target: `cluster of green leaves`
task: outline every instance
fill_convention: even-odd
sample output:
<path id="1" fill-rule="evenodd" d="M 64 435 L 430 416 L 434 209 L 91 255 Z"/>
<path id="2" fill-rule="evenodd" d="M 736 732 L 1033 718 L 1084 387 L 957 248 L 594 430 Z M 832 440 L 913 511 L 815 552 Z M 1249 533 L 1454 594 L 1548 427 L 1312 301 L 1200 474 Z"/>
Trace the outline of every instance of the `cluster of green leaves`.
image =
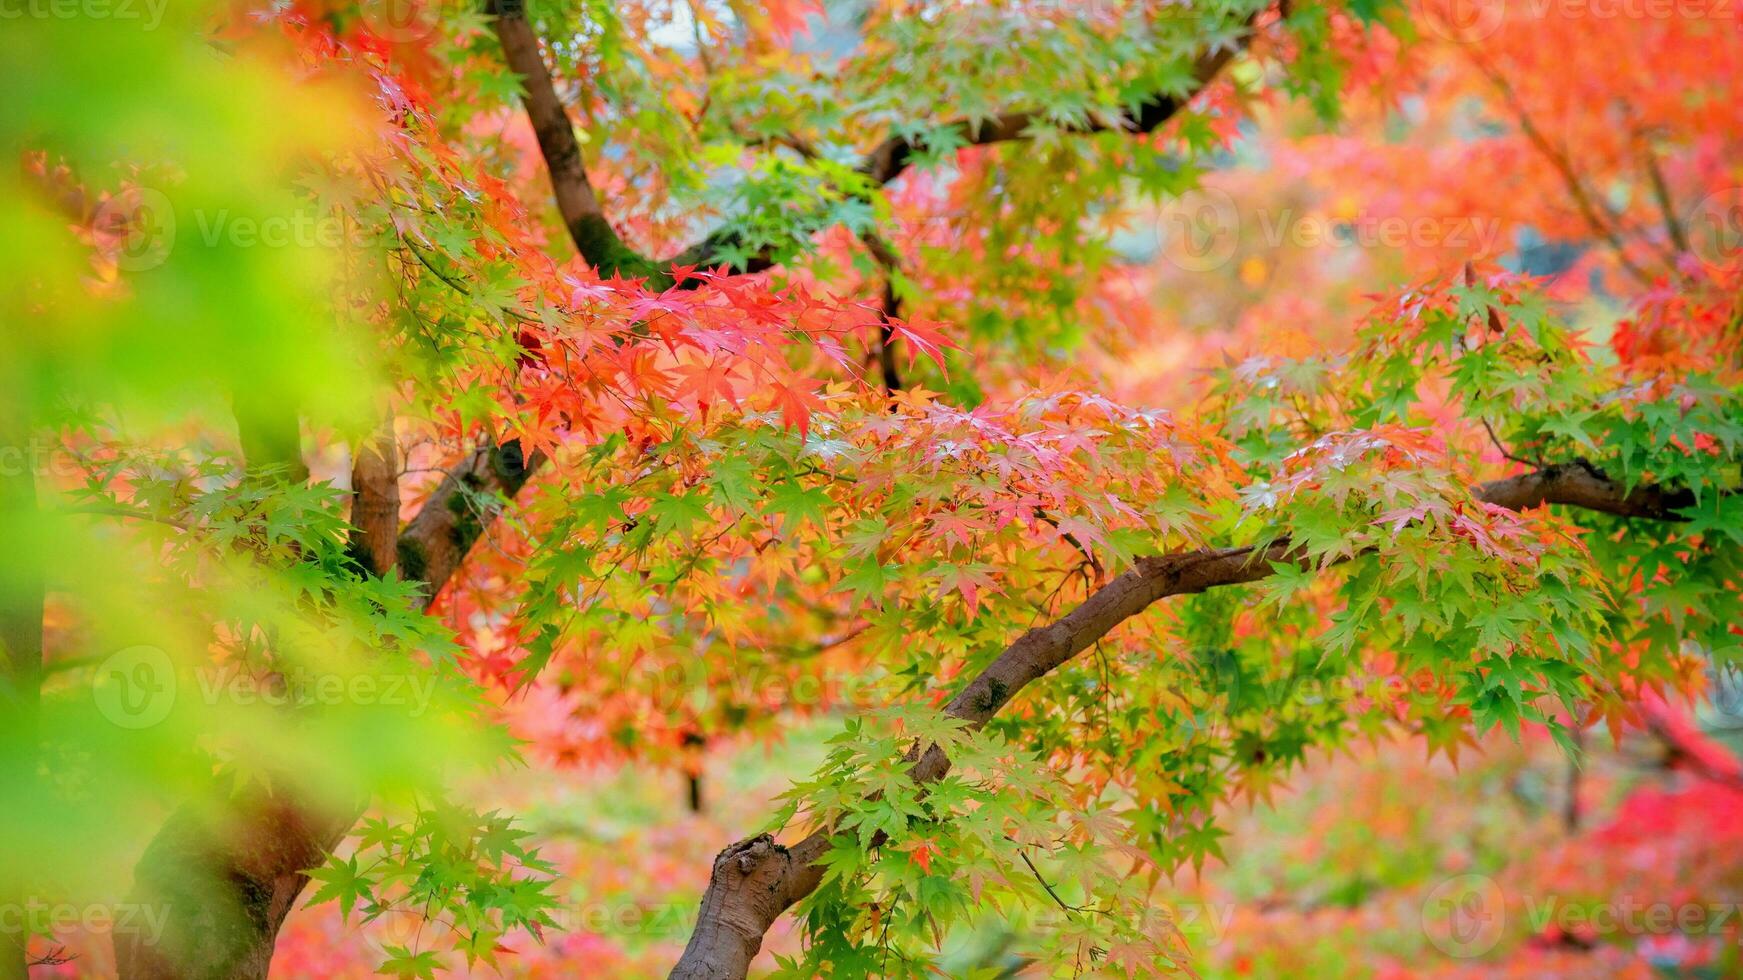
<path id="1" fill-rule="evenodd" d="M 1697 500 L 1725 493 L 1737 486 L 1737 453 L 1743 439 L 1738 390 L 1709 369 L 1674 373 L 1622 365 L 1607 347 L 1594 346 L 1555 315 L 1544 295 L 1501 280 L 1451 284 L 1440 297 L 1432 285 L 1418 295 L 1405 295 L 1397 319 L 1380 317 L 1365 330 L 1352 371 L 1366 389 L 1351 399 L 1349 414 L 1362 425 L 1388 422 L 1421 423 L 1422 393 L 1440 389 L 1472 423 L 1487 422 L 1501 448 L 1516 458 L 1554 463 L 1582 458 L 1629 488 L 1647 482 L 1689 490 Z"/>
<path id="2" fill-rule="evenodd" d="M 390 917 L 414 924 L 410 935 L 381 944 L 385 958 L 377 971 L 388 976 L 430 978 L 448 966 L 446 950 L 460 951 L 468 967 L 499 967 L 500 940 L 511 930 L 525 930 L 541 937 L 544 929 L 558 927 L 552 914 L 559 902 L 548 893 L 556 869 L 539 857 L 538 849 L 525 843 L 531 832 L 517 828 L 513 819 L 495 812 L 481 812 L 447 800 L 435 800 L 397 821 L 378 815 L 363 821 L 350 852 L 309 873 L 320 884 L 307 903 L 337 902 L 347 922 L 355 911 L 363 924 Z"/>
<path id="3" fill-rule="evenodd" d="M 1685 653 L 1731 664 L 1739 653 L 1736 626 L 1743 618 L 1735 594 L 1739 507 L 1736 491 L 1743 482 L 1743 391 L 1711 370 L 1678 370 L 1620 361 L 1609 348 L 1591 347 L 1549 311 L 1541 297 L 1503 283 L 1460 284 L 1449 290 L 1453 303 L 1423 313 L 1420 332 L 1371 330 L 1367 349 L 1374 355 L 1374 392 L 1373 414 L 1404 414 L 1405 392 L 1440 383 L 1465 417 L 1480 422 L 1514 460 L 1583 465 L 1616 480 L 1626 488 L 1649 487 L 1673 494 L 1683 520 L 1657 523 L 1627 522 L 1595 512 L 1574 512 L 1569 518 L 1593 533 L 1587 536 L 1600 577 L 1625 594 L 1610 626 L 1635 658 L 1642 678 L 1670 681 Z"/>
<path id="4" fill-rule="evenodd" d="M 881 220 L 888 221 L 887 205 L 868 177 L 853 166 L 810 155 L 796 154 L 756 154 L 746 165 L 741 179 L 719 189 L 722 199 L 707 208 L 723 216 L 718 232 L 726 243 L 716 249 L 711 263 L 743 268 L 753 256 L 763 255 L 777 263 L 786 264 L 814 250 L 816 234 L 836 227 L 855 236 L 874 232 Z M 736 148 L 717 147 L 704 156 L 723 166 L 737 164 L 744 154 Z"/>
<path id="5" fill-rule="evenodd" d="M 411 583 L 361 574 L 346 551 L 343 495 L 328 484 L 291 483 L 271 467 L 243 473 L 227 455 L 182 450 L 159 452 L 122 444 L 92 444 L 82 484 L 67 488 L 40 520 L 60 536 L 62 551 L 45 565 L 47 573 L 90 616 L 74 642 L 93 653 L 69 660 L 45 686 L 43 738 L 55 754 L 85 761 L 61 774 L 61 784 L 83 787 L 74 797 L 43 801 L 41 833 L 61 832 L 76 810 L 97 821 L 118 798 L 163 801 L 165 793 L 209 791 L 214 760 L 220 764 L 219 784 L 290 778 L 323 799 L 348 800 L 429 789 L 454 768 L 492 764 L 508 756 L 509 744 L 489 727 L 480 689 L 458 666 L 452 633 L 422 611 L 423 594 Z M 109 655 L 142 649 L 153 651 L 144 668 Z M 113 699 L 143 697 L 146 708 L 117 715 Z"/>
<path id="6" fill-rule="evenodd" d="M 1032 956 L 1049 975 L 1074 975 L 1095 964 L 1128 977 L 1180 959 L 1183 952 L 1172 918 L 1149 910 L 1141 878 L 1121 873 L 1144 860 L 1118 850 L 1125 827 L 1109 810 L 1072 808 L 1063 783 L 1037 760 L 1013 751 L 1001 740 L 927 706 L 893 706 L 854 718 L 830 742 L 830 754 L 812 779 L 794 784 L 772 830 L 800 819 L 831 834 L 820 887 L 800 905 L 807 942 L 802 956 L 779 958 L 778 976 L 932 976 L 945 969 L 953 976 L 995 976 L 1015 961 Z M 962 936 L 985 924 L 990 911 L 1015 919 L 1044 919 L 1050 927 L 1027 936 L 1012 957 L 980 955 L 963 947 Z M 934 746 L 952 763 L 943 778 L 919 785 L 909 773 L 910 762 Z"/>
<path id="7" fill-rule="evenodd" d="M 1735 655 L 1738 608 L 1728 584 L 1735 577 L 1739 430 L 1738 391 L 1710 373 L 1677 371 L 1619 360 L 1609 348 L 1594 346 L 1561 320 L 1542 295 L 1506 278 L 1478 280 L 1469 276 L 1408 291 L 1373 317 L 1349 355 L 1252 359 L 1225 371 L 1219 390 L 1240 459 L 1252 465 L 1287 468 L 1300 438 L 1345 440 L 1343 433 L 1388 426 L 1443 426 L 1435 451 L 1446 469 L 1428 482 L 1454 487 L 1489 453 L 1526 468 L 1582 467 L 1632 488 L 1663 491 L 1683 521 L 1631 521 L 1575 508 L 1564 519 L 1583 536 L 1579 547 L 1551 546 L 1537 561 L 1567 553 L 1590 565 L 1579 577 L 1602 584 L 1618 601 L 1580 602 L 1570 625 L 1601 613 L 1602 629 L 1587 621 L 1576 630 L 1546 623 L 1560 648 L 1584 661 L 1592 676 L 1579 681 L 1571 673 L 1553 688 L 1577 691 L 1607 714 L 1618 709 L 1617 676 L 1626 664 L 1635 684 L 1673 684 L 1688 671 L 1688 656 L 1729 662 Z M 1327 506 L 1322 494 L 1355 477 L 1317 474 L 1310 479 L 1320 503 L 1294 501 L 1284 531 L 1318 555 L 1372 549 L 1373 518 Z M 1426 501 L 1434 492 L 1424 484 L 1415 503 L 1389 502 L 1383 521 L 1399 534 L 1380 554 L 1430 530 L 1422 521 L 1486 521 L 1479 511 L 1448 496 L 1453 511 Z M 1516 637 L 1541 599 L 1535 587 L 1467 611 L 1479 644 Z M 1432 559 L 1436 592 L 1416 598 L 1374 595 L 1409 629 L 1460 604 L 1441 559 Z M 1494 689 L 1468 687 L 1462 699 L 1483 719 L 1515 726 L 1519 699 Z M 1511 676 L 1489 664 L 1483 670 L 1498 681 Z"/>

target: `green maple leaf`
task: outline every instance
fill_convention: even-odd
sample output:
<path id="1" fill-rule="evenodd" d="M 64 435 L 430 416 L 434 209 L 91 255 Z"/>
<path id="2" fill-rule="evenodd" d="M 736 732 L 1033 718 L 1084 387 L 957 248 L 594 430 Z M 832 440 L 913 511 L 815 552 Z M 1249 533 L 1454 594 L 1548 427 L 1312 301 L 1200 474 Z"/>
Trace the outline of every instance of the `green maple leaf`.
<path id="1" fill-rule="evenodd" d="M 322 886 L 309 898 L 308 905 L 315 905 L 334 900 L 339 902 L 343 917 L 348 920 L 358 898 L 371 899 L 370 883 L 361 876 L 356 856 L 345 859 L 333 858 L 325 865 L 306 872 L 311 879 L 322 882 Z"/>
<path id="2" fill-rule="evenodd" d="M 828 529 L 828 510 L 833 505 L 830 498 L 822 489 L 802 486 L 796 479 L 776 484 L 768 499 L 768 511 L 784 518 L 783 531 L 789 534 L 796 532 L 802 522 L 809 520 L 820 532 Z"/>

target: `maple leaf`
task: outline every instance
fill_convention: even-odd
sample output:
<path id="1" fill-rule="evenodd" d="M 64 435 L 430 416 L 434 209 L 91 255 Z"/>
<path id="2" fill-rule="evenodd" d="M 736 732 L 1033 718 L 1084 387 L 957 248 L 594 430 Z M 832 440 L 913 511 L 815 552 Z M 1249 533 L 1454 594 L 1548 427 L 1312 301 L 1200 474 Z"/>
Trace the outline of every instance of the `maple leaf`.
<path id="1" fill-rule="evenodd" d="M 911 858 L 921 869 L 923 873 L 930 874 L 932 858 L 939 853 L 938 842 L 929 838 L 923 838 L 917 840 L 906 849 Z"/>
<path id="2" fill-rule="evenodd" d="M 944 350 L 957 348 L 956 344 L 943 335 L 938 328 L 944 325 L 932 321 L 914 320 L 893 317 L 888 320 L 888 324 L 894 335 L 906 341 L 909 346 L 909 358 L 910 368 L 920 355 L 932 359 L 941 371 L 945 370 Z"/>
<path id="3" fill-rule="evenodd" d="M 825 401 L 815 393 L 822 383 L 814 379 L 796 378 L 789 381 L 775 382 L 770 389 L 770 404 L 780 411 L 783 425 L 796 429 L 802 441 L 807 437 L 813 412 L 821 410 L 826 407 Z"/>
<path id="4" fill-rule="evenodd" d="M 934 575 L 941 581 L 943 593 L 957 592 L 962 596 L 971 616 L 978 615 L 982 593 L 1003 594 L 992 575 L 991 567 L 983 563 L 971 562 L 962 564 L 944 565 L 935 570 Z"/>
<path id="5" fill-rule="evenodd" d="M 733 382 L 741 378 L 735 366 L 729 360 L 717 358 L 706 362 L 679 364 L 672 370 L 682 378 L 674 397 L 694 396 L 696 406 L 705 412 L 712 401 L 723 401 L 736 407 L 738 403 Z"/>

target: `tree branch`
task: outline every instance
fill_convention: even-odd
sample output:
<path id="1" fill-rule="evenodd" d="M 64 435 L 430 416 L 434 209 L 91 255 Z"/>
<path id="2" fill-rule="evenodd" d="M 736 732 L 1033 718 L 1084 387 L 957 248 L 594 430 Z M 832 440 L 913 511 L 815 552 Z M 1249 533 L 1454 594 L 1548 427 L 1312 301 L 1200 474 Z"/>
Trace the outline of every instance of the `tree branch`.
<path id="1" fill-rule="evenodd" d="M 403 577 L 424 584 L 427 607 L 450 578 L 486 528 L 495 519 L 498 499 L 512 499 L 546 460 L 541 452 L 525 458 L 518 442 L 512 441 L 475 450 L 446 476 L 401 533 L 397 543 L 398 561 Z"/>
<path id="2" fill-rule="evenodd" d="M 903 386 L 895 350 L 895 334 L 892 320 L 900 315 L 901 299 L 897 292 L 896 278 L 901 275 L 901 259 L 889 244 L 873 231 L 865 231 L 860 237 L 884 275 L 879 310 L 879 334 L 876 354 L 880 368 L 882 389 L 886 395 L 899 391 Z"/>
<path id="3" fill-rule="evenodd" d="M 1617 217 L 1594 201 L 1563 148 L 1553 145 L 1532 119 L 1506 76 L 1482 58 L 1473 47 L 1464 49 L 1473 64 L 1499 91 L 1513 113 L 1522 133 L 1536 150 L 1548 161 L 1561 179 L 1576 208 L 1591 230 L 1604 240 L 1622 268 L 1643 285 L 1651 286 L 1651 276 L 1629 256 Z"/>
<path id="4" fill-rule="evenodd" d="M 1688 489 L 1643 485 L 1627 490 L 1584 459 L 1571 463 L 1550 465 L 1536 471 L 1482 484 L 1473 491 L 1477 499 L 1512 510 L 1521 510 L 1548 504 L 1564 505 L 1623 517 L 1670 521 L 1686 520 L 1678 511 L 1696 505 L 1695 494 Z"/>
<path id="5" fill-rule="evenodd" d="M 1026 631 L 954 696 L 945 708 L 946 714 L 982 726 L 1029 684 L 1074 658 L 1119 625 L 1164 597 L 1200 593 L 1211 588 L 1257 581 L 1272 575 L 1272 562 L 1298 562 L 1302 557 L 1285 542 L 1264 549 L 1242 548 L 1198 551 L 1143 557 L 1056 622 Z M 691 940 L 670 976 L 674 980 L 743 980 L 767 930 L 785 910 L 817 888 L 824 869 L 816 863 L 829 848 L 830 830 L 824 827 L 788 849 L 766 834 L 733 844 L 717 856 Z M 1555 503 L 1628 517 L 1678 521 L 1677 509 L 1693 502 L 1693 494 L 1681 489 L 1641 487 L 1628 491 L 1582 460 L 1483 484 L 1472 490 L 1478 500 L 1515 510 Z M 951 765 L 942 749 L 932 744 L 912 764 L 909 776 L 921 783 L 937 780 Z"/>
<path id="6" fill-rule="evenodd" d="M 386 575 L 396 562 L 400 498 L 398 479 L 398 452 L 392 420 L 389 416 L 370 436 L 356 444 L 353 455 L 352 482 L 351 537 L 348 543 L 348 551 L 368 575 Z"/>
<path id="7" fill-rule="evenodd" d="M 526 19 L 520 0 L 487 0 L 486 7 L 509 68 L 522 79 L 522 102 L 538 142 L 561 217 L 579 253 L 605 276 L 620 272 L 633 278 L 653 273 L 652 263 L 628 247 L 610 226 L 587 175 L 573 125 L 558 95 L 539 47 L 539 39 Z"/>
<path id="8" fill-rule="evenodd" d="M 1647 136 L 1643 133 L 1637 133 L 1636 137 L 1642 164 L 1648 175 L 1650 186 L 1668 234 L 1678 255 L 1690 253 L 1691 246 L 1682 223 L 1678 216 L 1673 196 Z"/>
<path id="9" fill-rule="evenodd" d="M 1067 133 L 1088 134 L 1112 131 L 1143 134 L 1152 132 L 1170 120 L 1188 103 L 1201 92 L 1250 41 L 1257 10 L 1247 21 L 1241 33 L 1228 43 L 1215 45 L 1202 53 L 1194 64 L 1193 76 L 1195 84 L 1185 95 L 1175 96 L 1157 93 L 1112 121 L 1092 120 L 1059 127 Z M 942 130 L 954 137 L 954 143 L 978 146 L 1025 139 L 1030 128 L 1048 122 L 1045 114 L 1037 109 L 1003 113 L 987 120 L 961 119 L 946 125 Z M 858 169 L 880 185 L 891 183 L 908 168 L 925 146 L 910 137 L 894 135 L 875 148 Z"/>
<path id="10" fill-rule="evenodd" d="M 736 230 L 718 228 L 665 262 L 648 258 L 626 244 L 611 226 L 587 175 L 573 124 L 558 95 L 535 34 L 517 0 L 487 0 L 486 6 L 509 68 L 522 78 L 522 102 L 536 134 L 562 218 L 579 253 L 603 275 L 621 274 L 663 289 L 674 284 L 673 266 L 710 267 L 722 264 L 721 254 L 742 244 Z M 1194 86 L 1183 95 L 1154 94 L 1113 120 L 1098 119 L 1061 126 L 1066 133 L 1085 134 L 1113 131 L 1139 134 L 1152 132 L 1173 118 L 1192 98 L 1196 97 L 1249 42 L 1262 7 L 1248 16 L 1236 36 L 1206 48 L 1193 65 Z M 981 146 L 1026 139 L 1030 128 L 1048 122 L 1040 109 L 1006 112 L 987 120 L 960 119 L 941 127 L 958 144 Z M 896 135 L 880 143 L 857 168 L 882 187 L 900 176 L 925 148 L 913 137 Z M 765 251 L 732 266 L 737 273 L 764 271 L 775 263 Z"/>

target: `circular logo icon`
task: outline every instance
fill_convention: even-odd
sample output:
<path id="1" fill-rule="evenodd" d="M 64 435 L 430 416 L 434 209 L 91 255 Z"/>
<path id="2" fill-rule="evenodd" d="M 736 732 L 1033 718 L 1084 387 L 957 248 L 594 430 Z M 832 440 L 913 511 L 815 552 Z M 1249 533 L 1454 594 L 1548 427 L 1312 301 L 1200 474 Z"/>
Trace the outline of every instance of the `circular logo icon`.
<path id="1" fill-rule="evenodd" d="M 1187 271 L 1206 272 L 1221 267 L 1231 260 L 1238 247 L 1241 231 L 1241 219 L 1233 197 L 1224 191 L 1212 188 L 1201 188 L 1182 195 L 1165 206 L 1158 218 L 1157 233 L 1161 252 L 1170 262 Z"/>
<path id="2" fill-rule="evenodd" d="M 426 919 L 415 911 L 408 909 L 390 908 L 365 923 L 361 929 L 366 945 L 381 957 L 394 957 L 404 951 L 414 951 L 419 947 L 421 934 L 426 924 Z"/>
<path id="3" fill-rule="evenodd" d="M 360 9 L 362 20 L 370 32 L 383 40 L 399 43 L 407 43 L 423 41 L 434 35 L 439 28 L 440 0 L 365 0 Z"/>
<path id="4" fill-rule="evenodd" d="M 1497 944 L 1504 930 L 1506 913 L 1504 896 L 1494 879 L 1478 874 L 1464 874 L 1444 880 L 1428 893 L 1421 910 L 1421 924 L 1425 935 L 1439 951 L 1455 958 L 1469 958 L 1483 955 Z"/>
<path id="5" fill-rule="evenodd" d="M 1468 43 L 1488 39 L 1501 27 L 1506 15 L 1506 0 L 1416 0 L 1417 22 L 1423 24 L 1429 32 L 1445 40 L 1457 43 Z"/>
<path id="6" fill-rule="evenodd" d="M 1694 207 L 1685 223 L 1691 251 L 1702 263 L 1715 268 L 1734 264 L 1743 258 L 1743 188 L 1733 188 L 1711 194 L 1702 200 Z"/>
<path id="7" fill-rule="evenodd" d="M 136 646 L 117 651 L 100 664 L 92 680 L 92 694 L 99 712 L 117 726 L 129 729 L 143 729 L 160 723 L 168 716 L 175 702 L 177 690 L 177 678 L 171 658 L 161 649 L 149 646 Z"/>
<path id="8" fill-rule="evenodd" d="M 100 205 L 93 217 L 92 229 L 112 249 L 118 269 L 131 272 L 145 271 L 163 264 L 174 246 L 176 235 L 176 219 L 173 207 L 164 193 L 148 188 L 135 187 L 123 190 Z"/>

